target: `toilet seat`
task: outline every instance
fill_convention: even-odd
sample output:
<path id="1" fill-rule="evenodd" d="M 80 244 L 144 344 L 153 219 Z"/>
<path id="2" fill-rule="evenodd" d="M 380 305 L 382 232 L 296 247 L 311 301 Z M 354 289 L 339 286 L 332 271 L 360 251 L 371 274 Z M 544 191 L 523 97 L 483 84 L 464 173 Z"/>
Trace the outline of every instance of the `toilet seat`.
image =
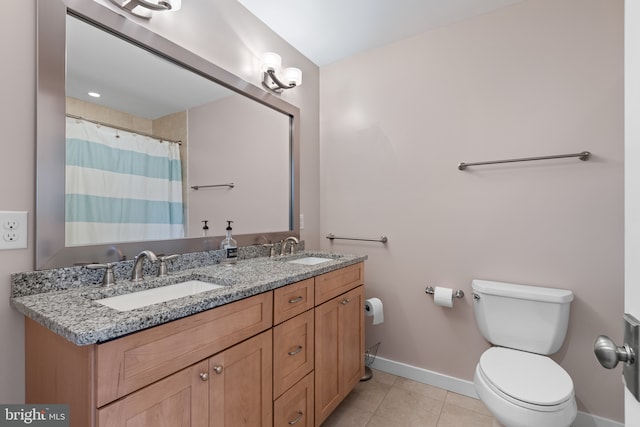
<path id="1" fill-rule="evenodd" d="M 557 411 L 567 404 L 570 404 L 574 397 L 574 390 L 573 383 L 567 372 L 551 359 L 545 356 L 501 347 L 493 347 L 483 353 L 478 366 L 478 370 L 490 388 L 505 399 L 519 406 L 540 411 Z"/>

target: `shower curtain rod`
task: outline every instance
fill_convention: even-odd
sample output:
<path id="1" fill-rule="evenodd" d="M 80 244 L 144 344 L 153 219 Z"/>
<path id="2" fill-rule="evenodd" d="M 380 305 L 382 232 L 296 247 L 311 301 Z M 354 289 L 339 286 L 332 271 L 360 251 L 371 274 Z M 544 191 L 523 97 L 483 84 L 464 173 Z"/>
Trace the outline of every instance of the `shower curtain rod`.
<path id="1" fill-rule="evenodd" d="M 159 140 L 177 144 L 182 146 L 182 141 L 178 140 L 178 141 L 160 137 L 150 134 L 126 128 L 89 119 L 80 116 L 69 114 L 64 114 L 70 118 L 82 120 L 102 126 L 110 127 L 111 128 L 128 132 L 147 137 L 153 138 Z"/>

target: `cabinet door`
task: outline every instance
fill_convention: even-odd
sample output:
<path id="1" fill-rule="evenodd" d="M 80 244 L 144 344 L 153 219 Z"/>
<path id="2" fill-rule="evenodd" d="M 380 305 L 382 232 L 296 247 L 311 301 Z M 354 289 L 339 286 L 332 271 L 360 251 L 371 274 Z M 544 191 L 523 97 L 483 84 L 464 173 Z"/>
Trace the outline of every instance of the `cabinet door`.
<path id="1" fill-rule="evenodd" d="M 272 331 L 269 330 L 209 358 L 210 393 L 209 410 L 209 422 L 211 427 L 270 427 L 272 423 Z"/>
<path id="2" fill-rule="evenodd" d="M 207 380 L 208 363 L 203 361 L 159 381 L 97 411 L 97 427 L 206 427 L 208 423 L 209 386 Z"/>
<path id="3" fill-rule="evenodd" d="M 364 374 L 364 342 L 365 338 L 364 321 L 364 286 L 360 286 L 344 295 L 347 304 L 341 303 L 343 309 L 342 314 L 341 329 L 342 335 L 341 346 L 341 354 L 343 398 L 359 383 Z"/>
<path id="4" fill-rule="evenodd" d="M 332 412 L 359 381 L 364 374 L 364 287 L 360 286 L 315 308 L 315 419 L 316 425 L 320 425 Z"/>
<path id="5" fill-rule="evenodd" d="M 339 367 L 340 354 L 339 339 L 340 305 L 338 299 L 327 302 L 315 308 L 315 416 L 316 425 L 320 425 L 340 402 Z"/>

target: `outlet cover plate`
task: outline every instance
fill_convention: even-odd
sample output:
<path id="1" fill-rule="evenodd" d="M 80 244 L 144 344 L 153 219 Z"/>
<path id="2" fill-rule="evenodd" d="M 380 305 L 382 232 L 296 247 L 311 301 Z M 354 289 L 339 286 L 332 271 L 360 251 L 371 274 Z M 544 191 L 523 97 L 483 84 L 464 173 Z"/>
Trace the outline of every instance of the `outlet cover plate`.
<path id="1" fill-rule="evenodd" d="M 20 249 L 27 248 L 27 231 L 28 227 L 27 216 L 27 211 L 0 211 L 0 250 Z"/>

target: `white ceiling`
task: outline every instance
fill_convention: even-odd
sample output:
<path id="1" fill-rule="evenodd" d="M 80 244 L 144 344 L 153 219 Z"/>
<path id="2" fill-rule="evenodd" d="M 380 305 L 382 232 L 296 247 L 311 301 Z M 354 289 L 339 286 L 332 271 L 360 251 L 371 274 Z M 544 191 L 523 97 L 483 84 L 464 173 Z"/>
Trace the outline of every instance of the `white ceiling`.
<path id="1" fill-rule="evenodd" d="M 318 66 L 322 66 L 367 50 L 412 36 L 474 16 L 517 3 L 524 0 L 237 0 L 274 31 Z"/>

